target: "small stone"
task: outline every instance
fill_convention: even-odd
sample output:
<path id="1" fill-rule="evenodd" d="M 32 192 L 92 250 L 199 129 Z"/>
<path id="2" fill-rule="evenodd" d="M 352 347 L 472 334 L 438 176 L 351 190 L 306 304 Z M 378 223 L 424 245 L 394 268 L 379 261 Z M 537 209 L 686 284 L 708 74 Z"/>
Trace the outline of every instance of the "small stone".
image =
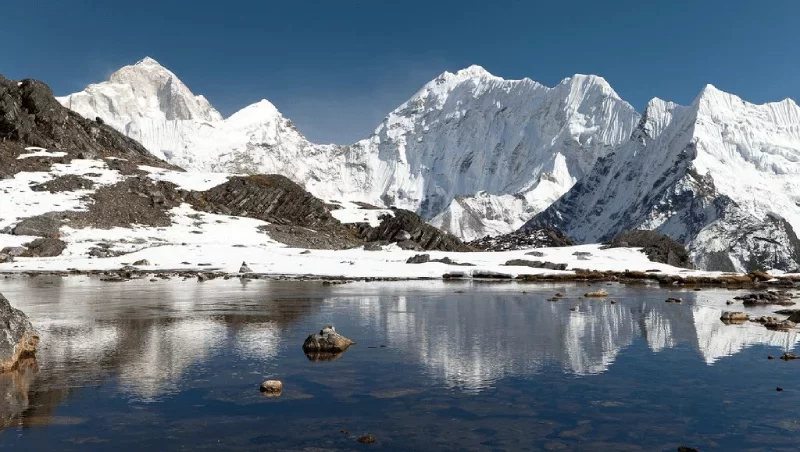
<path id="1" fill-rule="evenodd" d="M 785 352 L 781 357 L 780 359 L 785 360 L 785 361 L 792 360 L 800 358 L 796 355 L 788 352 Z"/>
<path id="2" fill-rule="evenodd" d="M 372 444 L 376 442 L 376 437 L 370 434 L 365 435 L 361 436 L 356 441 L 362 444 Z"/>
<path id="3" fill-rule="evenodd" d="M 772 355 L 768 355 L 767 359 L 769 360 L 773 360 L 776 358 Z"/>
<path id="4" fill-rule="evenodd" d="M 159 280 L 156 278 L 152 278 L 148 281 L 152 282 L 156 282 Z"/>
<path id="5" fill-rule="evenodd" d="M 776 391 L 780 392 L 784 390 L 780 387 L 776 387 Z"/>
<path id="6" fill-rule="evenodd" d="M 144 259 L 143 259 L 136 261 L 131 265 L 136 266 L 150 266 L 151 264 L 148 260 Z"/>
<path id="7" fill-rule="evenodd" d="M 340 434 L 349 435 L 349 431 L 344 429 L 343 429 L 339 431 Z"/>
<path id="8" fill-rule="evenodd" d="M 274 394 L 281 394 L 283 386 L 281 381 L 277 380 L 266 380 L 261 384 L 260 389 L 261 393 Z"/>
<path id="9" fill-rule="evenodd" d="M 743 312 L 733 312 L 725 311 L 721 316 L 720 320 L 727 321 L 744 321 L 749 320 L 749 316 Z"/>
<path id="10" fill-rule="evenodd" d="M 599 298 L 606 297 L 610 294 L 605 290 L 603 289 L 599 289 L 601 290 L 587 292 L 584 296 L 586 297 L 595 298 Z"/>
<path id="11" fill-rule="evenodd" d="M 699 452 L 698 449 L 682 445 L 677 448 L 677 452 Z"/>
<path id="12" fill-rule="evenodd" d="M 611 304 L 615 304 L 618 303 L 614 300 L 611 300 L 610 303 Z"/>
<path id="13" fill-rule="evenodd" d="M 683 302 L 682 298 L 681 298 L 670 297 L 665 300 L 666 303 L 681 303 Z"/>
<path id="14" fill-rule="evenodd" d="M 577 307 L 574 307 L 570 308 L 570 311 L 577 311 L 578 309 Z"/>
<path id="15" fill-rule="evenodd" d="M 730 305 L 734 304 L 734 302 L 730 300 L 728 300 L 727 302 L 726 300 L 726 305 Z"/>

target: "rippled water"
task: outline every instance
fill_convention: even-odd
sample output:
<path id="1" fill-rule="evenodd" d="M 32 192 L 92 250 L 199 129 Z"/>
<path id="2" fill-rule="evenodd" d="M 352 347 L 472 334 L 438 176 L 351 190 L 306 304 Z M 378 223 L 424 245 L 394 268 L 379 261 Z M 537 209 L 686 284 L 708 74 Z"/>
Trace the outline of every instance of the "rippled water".
<path id="1" fill-rule="evenodd" d="M 796 347 L 797 332 L 771 332 L 758 325 L 724 325 L 718 320 L 727 300 L 737 294 L 723 289 L 680 292 L 634 286 L 606 286 L 616 302 L 578 299 L 589 286 L 416 282 L 324 286 L 318 283 L 222 280 L 107 283 L 85 277 L 0 279 L 0 292 L 30 316 L 43 338 L 37 368 L 0 376 L 0 448 L 24 450 L 151 450 L 198 449 L 315 450 L 385 449 L 390 450 L 672 450 L 682 443 L 704 450 L 796 450 L 800 424 L 800 363 L 765 359 Z M 358 343 L 336 361 L 310 362 L 299 348 L 306 336 L 329 322 Z M 268 377 L 283 380 L 284 391 L 280 398 L 266 398 L 258 392 L 259 383 Z M 372 433 L 378 441 L 369 446 L 356 443 L 357 435 Z M 545 301 L 557 290 L 568 296 L 560 302 Z M 684 297 L 683 305 L 664 303 L 667 296 Z"/>

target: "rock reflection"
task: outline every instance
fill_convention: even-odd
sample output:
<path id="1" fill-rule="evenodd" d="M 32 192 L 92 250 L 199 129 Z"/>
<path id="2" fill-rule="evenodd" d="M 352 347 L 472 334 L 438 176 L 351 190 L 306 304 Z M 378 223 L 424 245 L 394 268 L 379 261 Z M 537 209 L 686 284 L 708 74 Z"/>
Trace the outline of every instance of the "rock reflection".
<path id="1" fill-rule="evenodd" d="M 38 369 L 35 359 L 27 359 L 20 362 L 17 368 L 11 371 L 0 373 L 0 429 L 13 425 L 21 423 L 21 415 L 29 406 L 29 391 Z"/>

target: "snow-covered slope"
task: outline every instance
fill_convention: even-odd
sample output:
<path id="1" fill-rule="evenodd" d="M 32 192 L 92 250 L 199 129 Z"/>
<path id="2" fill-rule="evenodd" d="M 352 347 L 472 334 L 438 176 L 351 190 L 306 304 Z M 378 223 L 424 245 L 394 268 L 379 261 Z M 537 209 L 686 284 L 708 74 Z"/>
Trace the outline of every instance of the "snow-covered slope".
<path id="1" fill-rule="evenodd" d="M 593 242 L 605 240 L 622 231 L 633 229 L 655 229 L 687 244 L 697 264 L 703 268 L 722 270 L 746 270 L 757 267 L 791 270 L 800 267 L 800 244 L 794 232 L 800 227 L 800 108 L 791 100 L 761 105 L 755 105 L 708 85 L 689 107 L 683 107 L 657 99 L 651 101 L 630 140 L 609 156 L 598 161 L 589 176 L 579 182 L 561 199 L 528 223 L 525 227 L 539 227 L 546 224 L 560 229 L 578 241 Z"/>
<path id="2" fill-rule="evenodd" d="M 194 170 L 284 174 L 320 198 L 359 201 L 385 206 L 393 205 L 416 211 L 428 220 L 442 214 L 434 223 L 465 238 L 509 232 L 559 197 L 592 167 L 596 159 L 630 136 L 639 116 L 601 77 L 577 75 L 551 89 L 531 80 L 503 80 L 476 66 L 437 77 L 385 118 L 371 137 L 349 146 L 317 145 L 309 142 L 266 100 L 247 107 L 224 120 L 200 96 L 196 97 L 170 72 L 149 58 L 121 69 L 106 82 L 91 86 L 84 91 L 59 100 L 88 118 L 98 116 L 173 164 Z M 172 93 L 165 102 L 163 92 Z M 179 110 L 176 105 L 192 106 Z"/>

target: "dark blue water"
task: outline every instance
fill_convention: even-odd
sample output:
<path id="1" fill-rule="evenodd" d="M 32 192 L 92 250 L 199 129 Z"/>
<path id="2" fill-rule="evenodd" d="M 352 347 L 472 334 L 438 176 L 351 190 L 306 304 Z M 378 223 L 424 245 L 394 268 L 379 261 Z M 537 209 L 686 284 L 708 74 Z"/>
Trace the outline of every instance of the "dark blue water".
<path id="1" fill-rule="evenodd" d="M 352 284 L 340 286 L 292 282 L 187 281 L 106 283 L 84 277 L 50 278 L 0 279 L 0 292 L 29 315 L 43 337 L 37 367 L 0 377 L 0 448 L 13 450 L 372 450 L 673 450 L 684 444 L 703 450 L 797 450 L 800 429 L 800 363 L 765 359 L 796 347 L 797 333 L 770 332 L 759 325 L 723 325 L 718 319 L 726 301 L 737 294 L 723 290 L 668 292 L 658 288 L 606 286 L 616 302 L 579 299 L 590 287 L 583 285 L 448 284 L 439 282 Z M 358 342 L 336 361 L 310 362 L 299 348 L 306 336 L 328 323 Z M 279 398 L 262 397 L 257 387 L 266 378 L 282 379 L 285 389 Z M 360 445 L 355 438 L 366 433 L 376 436 L 376 444 Z M 562 302 L 545 301 L 558 290 L 568 295 Z M 683 305 L 664 303 L 667 296 L 684 297 Z"/>

